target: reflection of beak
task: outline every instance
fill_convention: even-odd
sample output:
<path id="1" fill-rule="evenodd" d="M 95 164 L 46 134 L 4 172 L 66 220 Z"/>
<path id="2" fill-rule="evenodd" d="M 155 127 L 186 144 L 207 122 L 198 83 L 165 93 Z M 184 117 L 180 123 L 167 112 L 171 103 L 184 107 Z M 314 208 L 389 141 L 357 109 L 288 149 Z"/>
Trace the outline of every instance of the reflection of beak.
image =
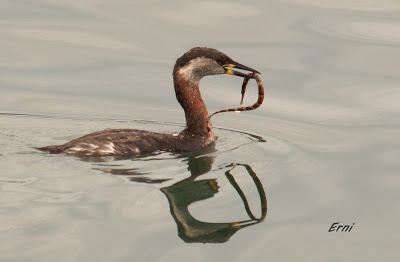
<path id="1" fill-rule="evenodd" d="M 259 73 L 258 71 L 254 69 L 243 65 L 235 62 L 231 64 L 224 64 L 223 66 L 225 70 L 225 74 L 234 75 L 242 77 L 249 77 L 249 75 L 232 69 L 233 68 L 234 68 L 238 69 L 255 73 Z"/>

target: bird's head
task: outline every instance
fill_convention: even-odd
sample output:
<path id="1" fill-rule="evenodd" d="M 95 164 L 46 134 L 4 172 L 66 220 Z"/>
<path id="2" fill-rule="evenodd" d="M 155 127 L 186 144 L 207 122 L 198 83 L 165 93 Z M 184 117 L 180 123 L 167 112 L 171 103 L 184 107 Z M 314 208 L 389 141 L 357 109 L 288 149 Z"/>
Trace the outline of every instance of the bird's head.
<path id="1" fill-rule="evenodd" d="M 221 52 L 217 50 L 212 48 L 202 47 L 196 47 L 191 49 L 179 58 L 177 60 L 175 64 L 173 74 L 175 78 L 177 74 L 186 79 L 193 82 L 197 82 L 203 77 L 209 75 L 223 74 L 234 75 L 244 77 L 247 75 L 239 71 L 233 69 L 238 69 L 258 73 L 258 71 L 249 67 L 243 65 L 235 61 L 228 56 Z"/>

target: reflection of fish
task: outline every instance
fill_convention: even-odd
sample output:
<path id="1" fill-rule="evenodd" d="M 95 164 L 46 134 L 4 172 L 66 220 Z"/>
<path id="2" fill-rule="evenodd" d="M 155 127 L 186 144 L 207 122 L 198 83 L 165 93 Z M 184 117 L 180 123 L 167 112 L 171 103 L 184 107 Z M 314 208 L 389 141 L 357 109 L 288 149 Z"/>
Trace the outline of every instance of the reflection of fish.
<path id="1" fill-rule="evenodd" d="M 202 47 L 198 47 L 190 50 L 178 59 L 175 64 L 173 71 L 174 84 L 176 97 L 185 112 L 186 122 L 186 127 L 182 132 L 174 134 L 165 134 L 133 129 L 108 129 L 83 136 L 61 145 L 56 145 L 37 148 L 40 150 L 57 154 L 61 153 L 74 155 L 95 156 L 106 156 L 113 155 L 136 156 L 150 154 L 158 151 L 181 152 L 185 152 L 197 150 L 208 146 L 214 143 L 216 138 L 214 134 L 207 109 L 202 99 L 199 88 L 200 79 L 208 75 L 224 74 L 255 78 L 260 86 L 262 82 L 261 77 L 256 70 L 236 62 L 223 53 L 215 49 Z M 233 68 L 250 71 L 250 75 L 234 70 Z M 239 108 L 238 110 L 251 110 L 257 107 L 256 106 Z"/>
<path id="2" fill-rule="evenodd" d="M 249 216 L 249 220 L 220 223 L 215 223 L 205 222 L 198 220 L 191 215 L 189 211 L 188 206 L 194 202 L 212 198 L 218 191 L 218 186 L 215 179 L 208 179 L 196 180 L 194 175 L 170 186 L 160 189 L 168 198 L 171 213 L 178 227 L 178 236 L 186 242 L 220 243 L 228 241 L 232 235 L 242 228 L 259 223 L 265 219 L 267 212 L 267 204 L 265 192 L 260 181 L 249 165 L 233 164 L 229 166 L 229 170 L 224 173 L 241 198 L 245 207 L 246 211 Z M 256 218 L 252 213 L 245 195 L 231 174 L 231 170 L 237 165 L 242 165 L 252 178 L 256 185 L 259 194 L 261 205 L 261 214 L 260 218 Z"/>

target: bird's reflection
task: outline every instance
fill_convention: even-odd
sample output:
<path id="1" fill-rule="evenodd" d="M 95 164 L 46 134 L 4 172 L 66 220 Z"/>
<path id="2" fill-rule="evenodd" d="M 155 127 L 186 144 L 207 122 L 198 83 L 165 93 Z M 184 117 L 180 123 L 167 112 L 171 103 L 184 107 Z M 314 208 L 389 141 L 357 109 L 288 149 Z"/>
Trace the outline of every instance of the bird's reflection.
<path id="1" fill-rule="evenodd" d="M 261 182 L 252 168 L 248 164 L 232 163 L 224 167 L 225 171 L 224 175 L 242 200 L 244 207 L 249 219 L 237 221 L 229 221 L 221 223 L 215 223 L 199 220 L 192 215 L 189 210 L 189 205 L 202 200 L 211 199 L 218 193 L 219 187 L 217 183 L 217 179 L 209 178 L 201 179 L 201 176 L 209 172 L 212 168 L 215 156 L 212 153 L 216 150 L 212 147 L 200 152 L 182 155 L 178 156 L 184 159 L 187 164 L 190 176 L 169 186 L 163 187 L 160 190 L 164 193 L 168 200 L 172 217 L 177 225 L 178 235 L 183 241 L 190 243 L 196 242 L 209 243 L 220 243 L 228 241 L 238 230 L 261 222 L 265 219 L 267 212 L 267 201 L 265 192 Z M 261 215 L 257 218 L 253 213 L 247 200 L 246 196 L 235 179 L 231 171 L 240 165 L 245 172 L 251 177 L 256 187 L 261 206 Z M 125 169 L 118 167 L 116 168 L 99 168 L 97 169 L 109 174 L 126 176 L 132 181 L 146 183 L 162 183 L 169 179 L 154 179 L 137 169 L 133 168 Z"/>
<path id="2" fill-rule="evenodd" d="M 186 242 L 220 243 L 228 241 L 232 235 L 242 228 L 259 223 L 266 217 L 267 211 L 267 204 L 265 192 L 261 183 L 256 174 L 249 165 L 241 164 L 232 164 L 228 166 L 225 175 L 229 181 L 241 198 L 249 218 L 248 220 L 236 221 L 232 221 L 221 223 L 213 223 L 199 220 L 192 216 L 188 208 L 190 204 L 199 201 L 212 198 L 218 191 L 218 187 L 216 179 L 197 179 L 195 178 L 208 171 L 203 167 L 211 166 L 212 160 L 210 157 L 201 157 L 197 158 L 188 158 L 189 169 L 192 173 L 191 176 L 172 185 L 167 187 L 161 188 L 161 190 L 168 198 L 171 213 L 177 225 L 179 237 Z M 234 168 L 239 165 L 244 166 L 246 171 L 252 178 L 257 188 L 261 204 L 261 215 L 258 219 L 252 213 L 245 195 L 231 173 Z M 189 168 L 196 167 L 193 169 Z"/>

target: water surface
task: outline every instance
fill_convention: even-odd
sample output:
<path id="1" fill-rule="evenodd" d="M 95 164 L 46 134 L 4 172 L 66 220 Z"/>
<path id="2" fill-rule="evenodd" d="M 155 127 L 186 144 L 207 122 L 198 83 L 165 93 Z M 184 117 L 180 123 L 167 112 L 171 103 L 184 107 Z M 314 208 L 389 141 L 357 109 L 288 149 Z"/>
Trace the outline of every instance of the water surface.
<path id="1" fill-rule="evenodd" d="M 1 1 L 0 6 L 0 92 L 0 260 L 15 261 L 252 261 L 260 260 L 283 261 L 299 260 L 304 261 L 395 261 L 398 256 L 400 210 L 397 205 L 400 194 L 399 162 L 400 150 L 400 75 L 400 2 L 392 0 L 311 1 L 307 0 L 214 2 L 160 1 L 135 2 L 94 0 L 84 2 L 42 1 Z M 213 120 L 218 138 L 215 147 L 191 154 L 175 155 L 166 153 L 135 159 L 82 159 L 38 152 L 34 147 L 63 142 L 81 135 L 106 128 L 135 128 L 167 132 L 173 132 L 182 128 L 184 116 L 176 100 L 172 86 L 172 68 L 176 58 L 193 46 L 208 46 L 218 48 L 236 60 L 262 71 L 267 90 L 265 104 L 257 111 L 216 115 Z M 241 79 L 225 76 L 214 76 L 203 79 L 201 91 L 210 111 L 239 105 Z M 355 225 L 351 232 L 327 232 L 333 222 Z M 244 102 L 250 104 L 255 100 L 256 89 L 252 83 Z"/>

